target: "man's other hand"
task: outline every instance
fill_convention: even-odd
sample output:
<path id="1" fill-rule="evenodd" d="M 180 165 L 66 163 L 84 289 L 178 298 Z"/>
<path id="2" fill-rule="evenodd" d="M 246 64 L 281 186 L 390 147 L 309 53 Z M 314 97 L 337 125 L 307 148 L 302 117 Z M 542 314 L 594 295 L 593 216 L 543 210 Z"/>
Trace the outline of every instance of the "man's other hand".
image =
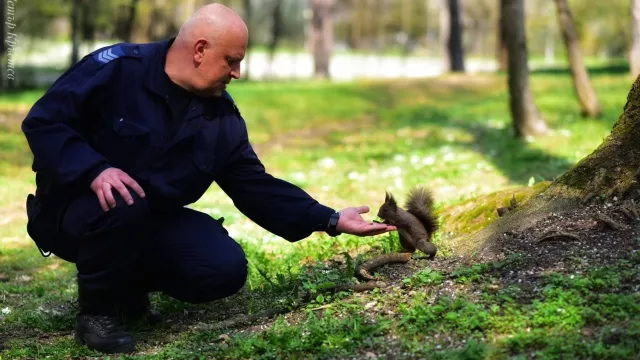
<path id="1" fill-rule="evenodd" d="M 336 228 L 338 232 L 361 236 L 372 236 L 396 230 L 398 229 L 394 226 L 380 223 L 368 222 L 364 220 L 360 214 L 369 212 L 369 206 L 361 206 L 359 207 L 352 207 L 346 208 L 340 211 L 340 217 Z"/>
<path id="2" fill-rule="evenodd" d="M 101 172 L 92 182 L 90 186 L 91 190 L 96 194 L 102 208 L 105 212 L 116 206 L 116 201 L 112 192 L 113 189 L 117 190 L 127 204 L 132 205 L 134 200 L 126 186 L 130 187 L 133 190 L 142 198 L 146 196 L 145 195 L 143 190 L 138 183 L 122 170 L 115 168 L 108 168 Z"/>

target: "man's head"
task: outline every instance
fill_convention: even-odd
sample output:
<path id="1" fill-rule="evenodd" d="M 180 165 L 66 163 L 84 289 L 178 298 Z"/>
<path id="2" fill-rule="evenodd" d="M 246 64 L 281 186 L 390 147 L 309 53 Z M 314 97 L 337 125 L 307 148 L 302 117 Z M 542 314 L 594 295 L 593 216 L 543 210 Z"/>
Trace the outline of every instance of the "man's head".
<path id="1" fill-rule="evenodd" d="M 240 64 L 245 55 L 248 39 L 248 31 L 246 25 L 239 15 L 229 8 L 220 4 L 210 4 L 199 9 L 183 24 L 177 36 L 168 53 L 165 70 L 172 80 L 188 90 L 203 96 L 220 96 L 230 81 L 240 77 Z"/>

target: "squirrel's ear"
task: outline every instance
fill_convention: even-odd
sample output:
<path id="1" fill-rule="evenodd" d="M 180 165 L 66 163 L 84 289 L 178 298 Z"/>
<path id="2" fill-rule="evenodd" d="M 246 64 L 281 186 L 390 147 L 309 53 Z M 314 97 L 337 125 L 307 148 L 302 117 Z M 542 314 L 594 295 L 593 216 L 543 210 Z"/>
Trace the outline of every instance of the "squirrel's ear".
<path id="1" fill-rule="evenodd" d="M 390 197 L 390 195 L 386 190 L 385 195 L 385 203 L 389 201 Z"/>

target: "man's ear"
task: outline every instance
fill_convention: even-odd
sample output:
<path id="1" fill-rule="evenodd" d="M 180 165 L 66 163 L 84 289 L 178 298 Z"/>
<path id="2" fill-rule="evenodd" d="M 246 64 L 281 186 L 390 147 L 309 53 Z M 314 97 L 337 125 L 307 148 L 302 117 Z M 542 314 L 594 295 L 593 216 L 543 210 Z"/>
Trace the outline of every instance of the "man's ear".
<path id="1" fill-rule="evenodd" d="M 208 42 L 206 38 L 199 38 L 194 44 L 193 52 L 193 56 L 194 60 L 197 64 L 200 64 L 203 60 L 205 52 L 208 47 Z"/>

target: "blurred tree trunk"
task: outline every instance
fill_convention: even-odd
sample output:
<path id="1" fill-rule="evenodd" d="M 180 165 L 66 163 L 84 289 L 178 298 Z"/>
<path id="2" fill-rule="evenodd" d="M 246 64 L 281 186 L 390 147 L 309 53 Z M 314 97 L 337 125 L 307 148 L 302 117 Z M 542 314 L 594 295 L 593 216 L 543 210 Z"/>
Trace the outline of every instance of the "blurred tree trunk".
<path id="1" fill-rule="evenodd" d="M 443 59 L 445 63 L 443 69 L 447 71 L 458 72 L 464 72 L 464 57 L 462 43 L 462 30 L 460 18 L 460 9 L 458 0 L 443 0 L 443 4 L 440 19 L 441 39 L 445 55 Z"/>
<path id="2" fill-rule="evenodd" d="M 72 3 L 70 18 L 72 47 L 71 53 L 70 66 L 72 66 L 78 62 L 79 56 L 79 44 L 80 40 L 79 38 L 80 34 L 79 29 L 79 14 L 81 5 L 80 2 L 82 0 L 73 0 Z"/>
<path id="3" fill-rule="evenodd" d="M 314 69 L 315 77 L 320 78 L 329 78 L 329 68 L 333 39 L 333 32 L 332 9 L 334 4 L 334 0 L 311 0 L 312 12 L 312 22 L 311 41 L 314 60 Z"/>
<path id="4" fill-rule="evenodd" d="M 601 108 L 594 90 L 588 76 L 586 68 L 583 62 L 582 55 L 579 47 L 579 43 L 572 15 L 566 0 L 555 0 L 557 6 L 558 18 L 561 30 L 568 54 L 574 87 L 582 109 L 582 115 L 590 117 L 601 117 Z"/>
<path id="5" fill-rule="evenodd" d="M 269 57 L 269 61 L 270 75 L 273 76 L 274 70 L 274 66 L 273 66 L 277 45 L 283 34 L 283 25 L 281 13 L 282 0 L 276 0 L 272 12 L 272 18 L 271 37 L 268 45 Z"/>
<path id="6" fill-rule="evenodd" d="M 501 0 L 501 10 L 503 14 L 504 28 L 506 32 L 506 38 L 508 53 L 508 84 L 510 96 L 510 109 L 515 131 L 517 137 L 541 135 L 547 132 L 547 126 L 536 105 L 529 86 L 529 76 L 527 44 L 525 31 L 524 0 Z"/>
<path id="7" fill-rule="evenodd" d="M 451 27 L 450 23 L 451 23 L 449 7 L 449 0 L 441 0 L 441 4 L 439 18 L 440 38 L 442 58 L 442 72 L 445 73 L 451 71 L 451 56 L 448 45 L 450 36 Z"/>
<path id="8" fill-rule="evenodd" d="M 363 33 L 363 7 L 359 5 L 362 4 L 362 0 L 352 0 L 351 4 L 352 8 L 351 27 L 350 45 L 352 49 L 360 49 Z"/>
<path id="9" fill-rule="evenodd" d="M 632 44 L 630 54 L 630 68 L 631 74 L 635 80 L 640 74 L 640 0 L 631 0 L 631 18 L 632 32 L 631 30 Z"/>
<path id="10" fill-rule="evenodd" d="M 130 6 L 121 5 L 117 23 L 118 23 L 116 30 L 116 36 L 120 39 L 125 42 L 130 42 L 132 37 L 133 28 L 135 21 L 136 12 L 137 10 L 138 0 L 131 0 Z"/>
<path id="11" fill-rule="evenodd" d="M 246 24 L 249 31 L 249 36 L 247 45 L 247 49 L 244 60 L 245 72 L 244 76 L 245 80 L 251 80 L 250 69 L 249 65 L 250 59 L 251 49 L 253 44 L 254 38 L 251 34 L 253 30 L 253 26 L 252 14 L 253 16 L 251 0 L 243 0 L 244 20 Z"/>
<path id="12" fill-rule="evenodd" d="M 498 67 L 498 71 L 507 71 L 508 67 L 508 53 L 506 43 L 505 21 L 504 18 L 504 11 L 502 5 L 498 10 L 497 38 L 496 41 L 496 55 Z"/>
<path id="13" fill-rule="evenodd" d="M 96 1 L 87 0 L 83 0 L 81 8 L 82 30 L 82 41 L 92 46 L 95 39 L 96 19 L 97 14 L 98 10 L 97 7 L 98 5 Z"/>

